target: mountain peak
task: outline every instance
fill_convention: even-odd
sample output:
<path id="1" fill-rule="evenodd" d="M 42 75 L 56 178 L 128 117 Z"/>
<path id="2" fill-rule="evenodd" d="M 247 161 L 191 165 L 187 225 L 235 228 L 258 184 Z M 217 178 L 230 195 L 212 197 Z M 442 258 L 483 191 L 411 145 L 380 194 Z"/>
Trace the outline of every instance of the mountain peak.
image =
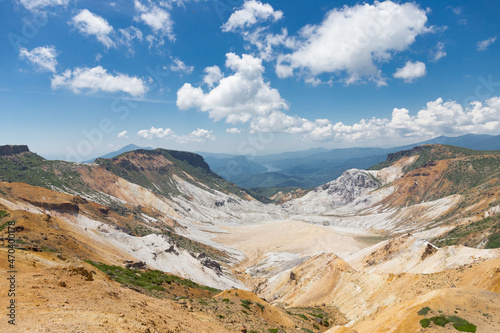
<path id="1" fill-rule="evenodd" d="M 29 152 L 30 151 L 27 145 L 2 145 L 4 146 L 0 146 L 0 156 L 10 156 L 18 154 L 25 152 Z"/>

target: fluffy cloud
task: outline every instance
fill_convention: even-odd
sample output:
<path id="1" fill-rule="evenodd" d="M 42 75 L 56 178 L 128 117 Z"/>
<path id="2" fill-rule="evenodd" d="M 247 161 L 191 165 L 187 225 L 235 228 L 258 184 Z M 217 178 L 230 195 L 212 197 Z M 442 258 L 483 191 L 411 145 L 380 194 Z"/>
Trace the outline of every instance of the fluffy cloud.
<path id="1" fill-rule="evenodd" d="M 115 75 L 108 73 L 107 70 L 100 66 L 92 68 L 76 68 L 72 70 L 67 70 L 59 75 L 54 75 L 51 81 L 51 85 L 52 89 L 67 88 L 76 93 L 84 91 L 94 92 L 101 91 L 110 93 L 119 91 L 127 93 L 133 96 L 143 96 L 147 90 L 143 80 L 137 77 L 132 77 L 124 74 L 118 73 Z"/>
<path id="2" fill-rule="evenodd" d="M 226 133 L 233 134 L 238 134 L 242 132 L 240 129 L 236 128 L 228 128 L 227 130 L 226 128 Z"/>
<path id="3" fill-rule="evenodd" d="M 386 84 L 380 73 L 378 65 L 391 59 L 394 54 L 405 50 L 414 43 L 416 36 L 433 30 L 426 26 L 427 18 L 425 10 L 421 9 L 414 3 L 397 4 L 391 1 L 376 2 L 372 5 L 366 3 L 334 10 L 329 12 L 323 22 L 318 25 L 307 25 L 300 31 L 300 37 L 296 42 L 296 46 L 292 53 L 278 56 L 276 72 L 281 77 L 290 77 L 297 69 L 304 77 L 314 77 L 324 73 L 347 74 L 346 83 L 351 83 L 367 79 L 374 81 L 381 85 Z"/>
<path id="4" fill-rule="evenodd" d="M 421 110 L 415 115 L 411 115 L 408 109 L 394 107 L 391 118 L 381 118 L 363 119 L 352 125 L 347 125 L 341 122 L 333 124 L 328 119 L 319 119 L 312 121 L 295 116 L 289 116 L 281 112 L 275 112 L 266 117 L 261 117 L 250 124 L 251 131 L 270 132 L 278 132 L 296 134 L 302 134 L 305 139 L 322 142 L 331 141 L 367 144 L 408 143 L 431 138 L 441 135 L 455 136 L 470 133 L 488 133 L 495 134 L 500 131 L 500 97 L 489 98 L 483 103 L 477 101 L 472 103 L 466 108 L 454 101 L 445 102 L 440 98 L 427 104 L 425 108 Z"/>
<path id="5" fill-rule="evenodd" d="M 182 73 L 191 74 L 194 69 L 194 66 L 187 66 L 184 62 L 177 58 L 174 58 L 172 59 L 173 63 L 170 67 L 171 70 L 175 72 L 178 72 Z"/>
<path id="6" fill-rule="evenodd" d="M 117 136 L 119 138 L 126 138 L 124 139 L 128 138 L 126 129 L 125 131 L 120 132 Z"/>
<path id="7" fill-rule="evenodd" d="M 193 142 L 201 143 L 212 142 L 215 140 L 215 136 L 213 135 L 213 131 L 199 128 L 190 133 L 186 135 L 180 136 L 176 135 L 174 131 L 169 128 L 164 129 L 160 128 L 155 128 L 153 125 L 150 129 L 146 130 L 140 130 L 137 134 L 142 138 L 150 140 L 154 138 L 172 139 L 179 143 L 183 144 Z"/>
<path id="8" fill-rule="evenodd" d="M 135 9 L 140 13 L 135 19 L 136 21 L 140 21 L 146 24 L 153 30 L 155 34 L 162 36 L 167 36 L 171 40 L 175 40 L 175 37 L 173 33 L 173 21 L 168 11 L 155 5 L 150 3 L 150 6 L 143 5 L 142 3 L 137 0 L 134 1 Z M 153 36 L 148 36 L 148 39 L 151 43 L 155 39 Z M 168 3 L 164 5 L 169 6 Z"/>
<path id="9" fill-rule="evenodd" d="M 473 103 L 466 109 L 454 101 L 444 102 L 441 98 L 427 103 L 426 108 L 422 109 L 415 115 L 410 115 L 409 110 L 394 108 L 391 119 L 383 118 L 364 119 L 351 126 L 342 123 L 332 124 L 317 128 L 306 134 L 310 139 L 320 141 L 331 140 L 371 142 L 376 143 L 410 141 L 417 139 L 426 139 L 441 135 L 460 135 L 468 133 L 497 133 L 500 129 L 500 96 L 485 100 L 484 104 L 478 101 Z"/>
<path id="10" fill-rule="evenodd" d="M 219 67 L 217 66 L 213 66 L 209 67 L 206 67 L 204 70 L 205 75 L 203 79 L 203 81 L 207 84 L 209 88 L 213 88 L 214 84 L 219 82 L 224 76 Z"/>
<path id="11" fill-rule="evenodd" d="M 215 141 L 215 136 L 213 135 L 213 131 L 204 129 L 199 129 L 198 127 L 198 129 L 185 136 L 180 136 L 176 138 L 176 141 L 180 143 L 188 143 L 192 142 L 203 143 L 211 142 Z"/>
<path id="12" fill-rule="evenodd" d="M 168 128 L 164 129 L 160 128 L 156 128 L 153 126 L 148 130 L 139 130 L 137 134 L 142 138 L 150 140 L 154 138 L 170 138 L 175 137 L 175 136 L 174 132 L 170 129 Z"/>
<path id="13" fill-rule="evenodd" d="M 426 65 L 422 62 L 418 61 L 414 62 L 408 61 L 402 68 L 398 68 L 396 72 L 394 75 L 395 78 L 403 79 L 405 82 L 409 83 L 413 82 L 414 79 L 422 77 L 426 75 Z"/>
<path id="14" fill-rule="evenodd" d="M 260 21 L 265 21 L 269 19 L 276 21 L 283 17 L 283 13 L 280 11 L 275 11 L 271 5 L 267 4 L 263 4 L 262 2 L 254 0 L 248 0 L 243 4 L 242 8 L 234 12 L 230 17 L 226 23 L 222 26 L 222 30 L 227 32 L 247 27 L 254 25 Z"/>
<path id="15" fill-rule="evenodd" d="M 191 108 L 197 108 L 203 111 L 208 112 L 210 117 L 216 121 L 224 119 L 228 123 L 243 123 L 248 121 L 254 117 L 265 116 L 275 111 L 288 109 L 288 105 L 281 97 L 278 90 L 271 88 L 269 83 L 264 81 L 263 75 L 264 69 L 262 64 L 262 60 L 246 54 L 241 57 L 233 53 L 228 53 L 226 56 L 226 67 L 234 71 L 234 74 L 220 79 L 218 85 L 210 90 L 206 93 L 199 87 L 194 87 L 188 83 L 184 84 L 177 92 L 177 106 L 183 110 Z"/>
<path id="16" fill-rule="evenodd" d="M 93 35 L 104 45 L 108 48 L 115 45 L 113 41 L 110 36 L 113 32 L 113 27 L 109 24 L 107 20 L 93 13 L 86 9 L 79 11 L 79 13 L 73 17 L 70 23 L 74 25 L 81 33 L 88 36 Z"/>
<path id="17" fill-rule="evenodd" d="M 49 71 L 55 73 L 55 68 L 57 64 L 57 60 L 56 58 L 57 54 L 56 50 L 54 46 L 46 46 L 44 47 L 38 47 L 30 51 L 25 48 L 21 48 L 19 54 L 20 57 L 28 60 L 32 63 L 36 65 L 39 70 L 44 71 Z"/>
<path id="18" fill-rule="evenodd" d="M 19 0 L 20 3 L 27 9 L 31 11 L 38 10 L 47 7 L 61 5 L 66 6 L 69 2 L 71 0 Z"/>
<path id="19" fill-rule="evenodd" d="M 490 45 L 491 45 L 496 41 L 497 37 L 495 36 L 493 37 L 491 37 L 485 40 L 481 41 L 477 43 L 477 50 L 481 52 L 482 51 L 484 51 L 488 49 Z"/>

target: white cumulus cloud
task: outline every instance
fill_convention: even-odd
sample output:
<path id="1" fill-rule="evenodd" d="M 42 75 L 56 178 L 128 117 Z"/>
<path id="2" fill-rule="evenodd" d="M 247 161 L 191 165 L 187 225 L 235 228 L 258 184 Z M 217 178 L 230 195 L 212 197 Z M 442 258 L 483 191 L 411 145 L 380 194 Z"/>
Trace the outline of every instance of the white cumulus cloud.
<path id="1" fill-rule="evenodd" d="M 352 83 L 369 79 L 380 85 L 385 85 L 385 81 L 381 76 L 379 64 L 390 60 L 394 54 L 408 49 L 414 42 L 417 36 L 432 31 L 427 25 L 427 18 L 426 11 L 414 3 L 395 3 L 391 1 L 375 2 L 371 4 L 359 4 L 351 7 L 345 6 L 340 9 L 331 10 L 319 25 L 306 25 L 300 32 L 300 37 L 295 41 L 296 45 L 292 53 L 278 55 L 276 73 L 281 77 L 290 77 L 298 70 L 300 75 L 307 77 L 314 77 L 324 73 L 329 73 L 342 76 L 346 73 L 345 83 Z"/>
<path id="2" fill-rule="evenodd" d="M 83 34 L 87 36 L 92 35 L 96 37 L 100 42 L 108 48 L 116 45 L 110 37 L 113 32 L 113 27 L 109 24 L 107 20 L 102 17 L 91 12 L 87 9 L 84 9 L 74 16 L 70 22 L 72 24 Z"/>
<path id="3" fill-rule="evenodd" d="M 394 143 L 403 142 L 410 142 L 422 139 L 427 139 L 441 135 L 448 135 L 452 136 L 470 133 L 498 133 L 500 129 L 500 97 L 495 97 L 487 100 L 483 103 L 476 101 L 465 108 L 453 100 L 445 102 L 440 98 L 427 104 L 425 108 L 421 110 L 415 115 L 410 115 L 409 109 L 401 108 L 394 108 L 391 119 L 385 118 L 364 119 L 353 125 L 346 125 L 341 122 L 318 127 L 306 135 L 313 140 L 324 141 L 337 140 L 347 142 L 353 141 L 379 143 L 390 142 Z"/>
<path id="4" fill-rule="evenodd" d="M 227 130 L 226 128 L 226 133 L 233 134 L 238 134 L 242 132 L 240 129 L 236 128 L 228 128 Z"/>
<path id="5" fill-rule="evenodd" d="M 198 128 L 199 129 L 195 130 L 187 135 L 176 137 L 176 141 L 183 144 L 193 142 L 200 143 L 204 143 L 211 142 L 215 141 L 215 136 L 213 135 L 213 131 L 211 130 L 202 129 Z"/>
<path id="6" fill-rule="evenodd" d="M 482 41 L 481 41 L 477 43 L 477 50 L 481 52 L 482 51 L 486 51 L 489 47 L 491 45 L 496 41 L 497 37 L 495 36 L 494 36 Z"/>
<path id="7" fill-rule="evenodd" d="M 79 93 L 83 91 L 95 92 L 100 91 L 112 93 L 115 92 L 124 92 L 129 94 L 132 96 L 143 96 L 147 90 L 146 86 L 142 79 L 124 74 L 118 73 L 115 75 L 108 73 L 107 70 L 100 66 L 97 66 L 93 68 L 82 68 L 78 67 L 72 70 L 68 69 L 61 74 L 52 76 L 51 85 L 52 89 L 67 88 L 76 93 Z"/>
<path id="8" fill-rule="evenodd" d="M 35 65 L 36 65 L 39 70 L 44 71 L 49 71 L 55 73 L 56 69 L 55 68 L 57 64 L 57 52 L 54 46 L 46 46 L 44 47 L 38 47 L 30 51 L 25 48 L 21 48 L 19 54 L 20 57 L 28 60 Z"/>
<path id="9" fill-rule="evenodd" d="M 155 34 L 162 36 L 167 36 L 171 40 L 175 40 L 175 36 L 173 32 L 173 27 L 174 23 L 168 11 L 154 4 L 144 5 L 139 1 L 135 0 L 134 4 L 135 8 L 139 15 L 135 17 L 136 21 L 142 22 L 151 28 Z M 155 38 L 150 35 L 148 39 L 151 42 L 153 42 Z M 166 4 L 167 8 L 170 5 Z"/>
<path id="10" fill-rule="evenodd" d="M 426 75 L 426 67 L 425 63 L 418 61 L 414 62 L 408 61 L 402 68 L 398 68 L 396 72 L 394 75 L 395 78 L 403 79 L 405 82 L 409 83 L 413 82 L 414 79 L 422 77 Z"/>
<path id="11" fill-rule="evenodd" d="M 150 129 L 146 130 L 139 130 L 137 134 L 141 137 L 150 140 L 154 138 L 170 138 L 175 137 L 175 135 L 174 131 L 169 128 L 164 129 L 160 128 L 155 128 L 153 125 Z"/>
<path id="12" fill-rule="evenodd" d="M 265 21 L 271 19 L 274 21 L 280 20 L 283 16 L 283 12 L 279 11 L 275 11 L 271 5 L 267 4 L 263 4 L 262 2 L 254 0 L 246 0 L 241 9 L 235 11 L 230 17 L 226 23 L 222 26 L 222 30 L 227 32 L 232 31 L 243 28 L 252 26 L 259 22 Z"/>
<path id="13" fill-rule="evenodd" d="M 223 78 L 224 76 L 221 70 L 218 66 L 209 66 L 211 67 L 206 67 L 204 70 L 205 75 L 203 79 L 204 82 L 211 88 Z"/>
<path id="14" fill-rule="evenodd" d="M 168 128 L 165 129 L 161 128 L 155 128 L 153 125 L 150 129 L 140 130 L 137 134 L 141 137 L 145 139 L 151 140 L 155 138 L 168 139 L 174 140 L 179 143 L 184 144 L 192 142 L 201 143 L 212 142 L 215 140 L 215 136 L 213 135 L 213 131 L 199 128 L 188 134 L 180 136 L 176 135 L 172 129 Z"/>
<path id="15" fill-rule="evenodd" d="M 248 121 L 254 117 L 266 115 L 279 110 L 288 109 L 287 103 L 280 95 L 278 90 L 271 88 L 269 83 L 264 81 L 263 75 L 264 69 L 261 59 L 245 54 L 240 57 L 233 53 L 226 53 L 226 67 L 234 71 L 234 74 L 221 78 L 216 86 L 205 93 L 200 87 L 193 87 L 190 83 L 186 83 L 177 91 L 177 106 L 183 110 L 191 108 L 197 108 L 202 111 L 208 112 L 210 117 L 217 121 L 224 119 L 228 123 L 243 123 Z"/>

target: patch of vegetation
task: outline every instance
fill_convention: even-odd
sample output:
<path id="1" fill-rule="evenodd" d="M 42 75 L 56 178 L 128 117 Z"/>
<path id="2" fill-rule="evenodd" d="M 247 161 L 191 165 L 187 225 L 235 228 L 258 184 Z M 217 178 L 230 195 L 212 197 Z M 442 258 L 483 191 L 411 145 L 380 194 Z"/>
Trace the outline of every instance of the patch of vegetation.
<path id="1" fill-rule="evenodd" d="M 245 310 L 241 310 L 241 312 L 247 315 L 249 315 L 247 311 Z"/>
<path id="2" fill-rule="evenodd" d="M 428 307 L 424 307 L 416 313 L 418 313 L 418 315 L 422 316 L 426 316 L 429 312 L 431 309 Z"/>
<path id="3" fill-rule="evenodd" d="M 450 322 L 453 322 L 453 327 L 457 330 L 463 332 L 476 332 L 477 327 L 471 323 L 464 319 L 456 316 L 451 316 L 447 318 Z"/>
<path id="4" fill-rule="evenodd" d="M 295 315 L 307 321 L 308 319 L 309 321 L 309 318 L 303 314 L 297 314 Z"/>
<path id="5" fill-rule="evenodd" d="M 231 301 L 227 298 L 224 298 L 222 301 L 226 303 L 229 303 Z"/>
<path id="6" fill-rule="evenodd" d="M 11 156 L 0 156 L 0 180 L 8 182 L 21 182 L 50 189 L 57 188 L 70 192 L 86 193 L 93 196 L 98 197 L 99 193 L 92 189 L 82 181 L 80 173 L 78 171 L 81 166 L 70 162 L 51 160 L 46 160 L 42 157 L 32 152 L 25 152 Z"/>
<path id="7" fill-rule="evenodd" d="M 307 333 L 315 333 L 315 332 L 311 330 L 306 328 L 304 328 L 300 329 Z"/>
<path id="8" fill-rule="evenodd" d="M 249 310 L 250 310 L 250 306 L 252 303 L 251 301 L 247 300 L 241 300 L 239 301 L 243 304 L 240 304 L 240 305 Z"/>
<path id="9" fill-rule="evenodd" d="M 41 246 L 41 248 L 40 249 L 44 252 L 55 253 L 59 252 L 55 249 L 47 246 Z"/>
<path id="10" fill-rule="evenodd" d="M 450 316 L 446 317 L 441 315 L 442 316 L 436 316 L 429 318 L 427 318 L 420 320 L 420 323 L 423 328 L 429 327 L 431 322 L 438 326 L 445 327 L 448 323 L 452 323 L 454 328 L 458 331 L 463 332 L 470 332 L 475 333 L 477 328 L 475 325 L 460 317 L 456 316 Z M 424 307 L 421 311 L 425 309 Z"/>
<path id="11" fill-rule="evenodd" d="M 256 303 L 256 304 L 261 310 L 263 312 L 265 308 L 265 306 L 259 303 Z"/>
<path id="12" fill-rule="evenodd" d="M 15 220 L 10 220 L 12 221 L 7 221 L 1 225 L 0 226 L 0 231 L 4 230 L 9 224 L 15 223 Z"/>
<path id="13" fill-rule="evenodd" d="M 217 250 L 209 246 L 204 244 L 175 233 L 169 230 L 162 233 L 169 237 L 177 246 L 191 252 L 198 253 L 204 253 L 210 258 L 217 261 L 224 262 L 228 262 L 228 257 L 226 253 Z"/>
<path id="14" fill-rule="evenodd" d="M 209 291 L 215 293 L 219 293 L 221 290 L 205 286 L 200 285 L 190 280 L 173 275 L 167 274 L 158 270 L 142 270 L 140 271 L 132 269 L 90 261 L 91 260 L 84 260 L 88 263 L 94 266 L 109 276 L 114 280 L 124 285 L 137 288 L 137 287 L 146 291 L 165 291 L 163 285 L 167 284 L 169 285 L 174 282 L 180 285 L 186 286 L 186 287 Z"/>
<path id="15" fill-rule="evenodd" d="M 425 328 L 429 327 L 431 322 L 430 319 L 425 318 L 425 319 L 420 320 L 420 323 L 423 328 Z"/>
<path id="16" fill-rule="evenodd" d="M 429 319 L 435 324 L 439 326 L 443 327 L 450 322 L 446 317 L 442 316 L 436 316 Z"/>
<path id="17" fill-rule="evenodd" d="M 301 187 L 295 186 L 282 186 L 278 187 L 269 187 L 251 188 L 250 190 L 253 192 L 263 196 L 267 198 L 269 198 L 281 191 L 284 194 L 294 191 L 300 188 Z"/>
<path id="18" fill-rule="evenodd" d="M 9 215 L 10 215 L 7 211 L 3 210 L 0 210 L 0 219 L 5 217 Z"/>
<path id="19" fill-rule="evenodd" d="M 485 218 L 467 225 L 461 225 L 456 227 L 449 232 L 437 238 L 433 239 L 433 241 L 440 246 L 456 245 L 462 243 L 466 239 L 471 238 L 471 235 L 478 235 L 489 234 L 489 239 L 485 247 L 486 248 L 500 248 L 500 214 Z M 476 244 L 468 244 L 471 246 L 478 245 Z"/>
<path id="20" fill-rule="evenodd" d="M 271 333 L 278 333 L 279 329 L 278 328 L 274 328 L 273 329 L 269 329 L 267 330 Z"/>

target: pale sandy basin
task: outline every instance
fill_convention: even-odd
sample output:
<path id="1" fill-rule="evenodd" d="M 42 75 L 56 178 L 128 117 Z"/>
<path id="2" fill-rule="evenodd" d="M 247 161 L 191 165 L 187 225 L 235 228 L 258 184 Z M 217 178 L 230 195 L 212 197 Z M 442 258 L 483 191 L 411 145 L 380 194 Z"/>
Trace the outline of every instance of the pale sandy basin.
<path id="1" fill-rule="evenodd" d="M 298 221 L 284 220 L 286 221 L 278 221 L 268 222 L 260 224 L 235 227 L 223 227 L 229 233 L 215 237 L 215 241 L 234 248 L 243 252 L 250 258 L 261 257 L 270 252 L 287 252 L 297 254 L 301 256 L 308 256 L 320 252 L 335 253 L 341 256 L 345 256 L 358 251 L 368 245 L 355 239 L 355 234 L 340 233 L 331 228 Z"/>

